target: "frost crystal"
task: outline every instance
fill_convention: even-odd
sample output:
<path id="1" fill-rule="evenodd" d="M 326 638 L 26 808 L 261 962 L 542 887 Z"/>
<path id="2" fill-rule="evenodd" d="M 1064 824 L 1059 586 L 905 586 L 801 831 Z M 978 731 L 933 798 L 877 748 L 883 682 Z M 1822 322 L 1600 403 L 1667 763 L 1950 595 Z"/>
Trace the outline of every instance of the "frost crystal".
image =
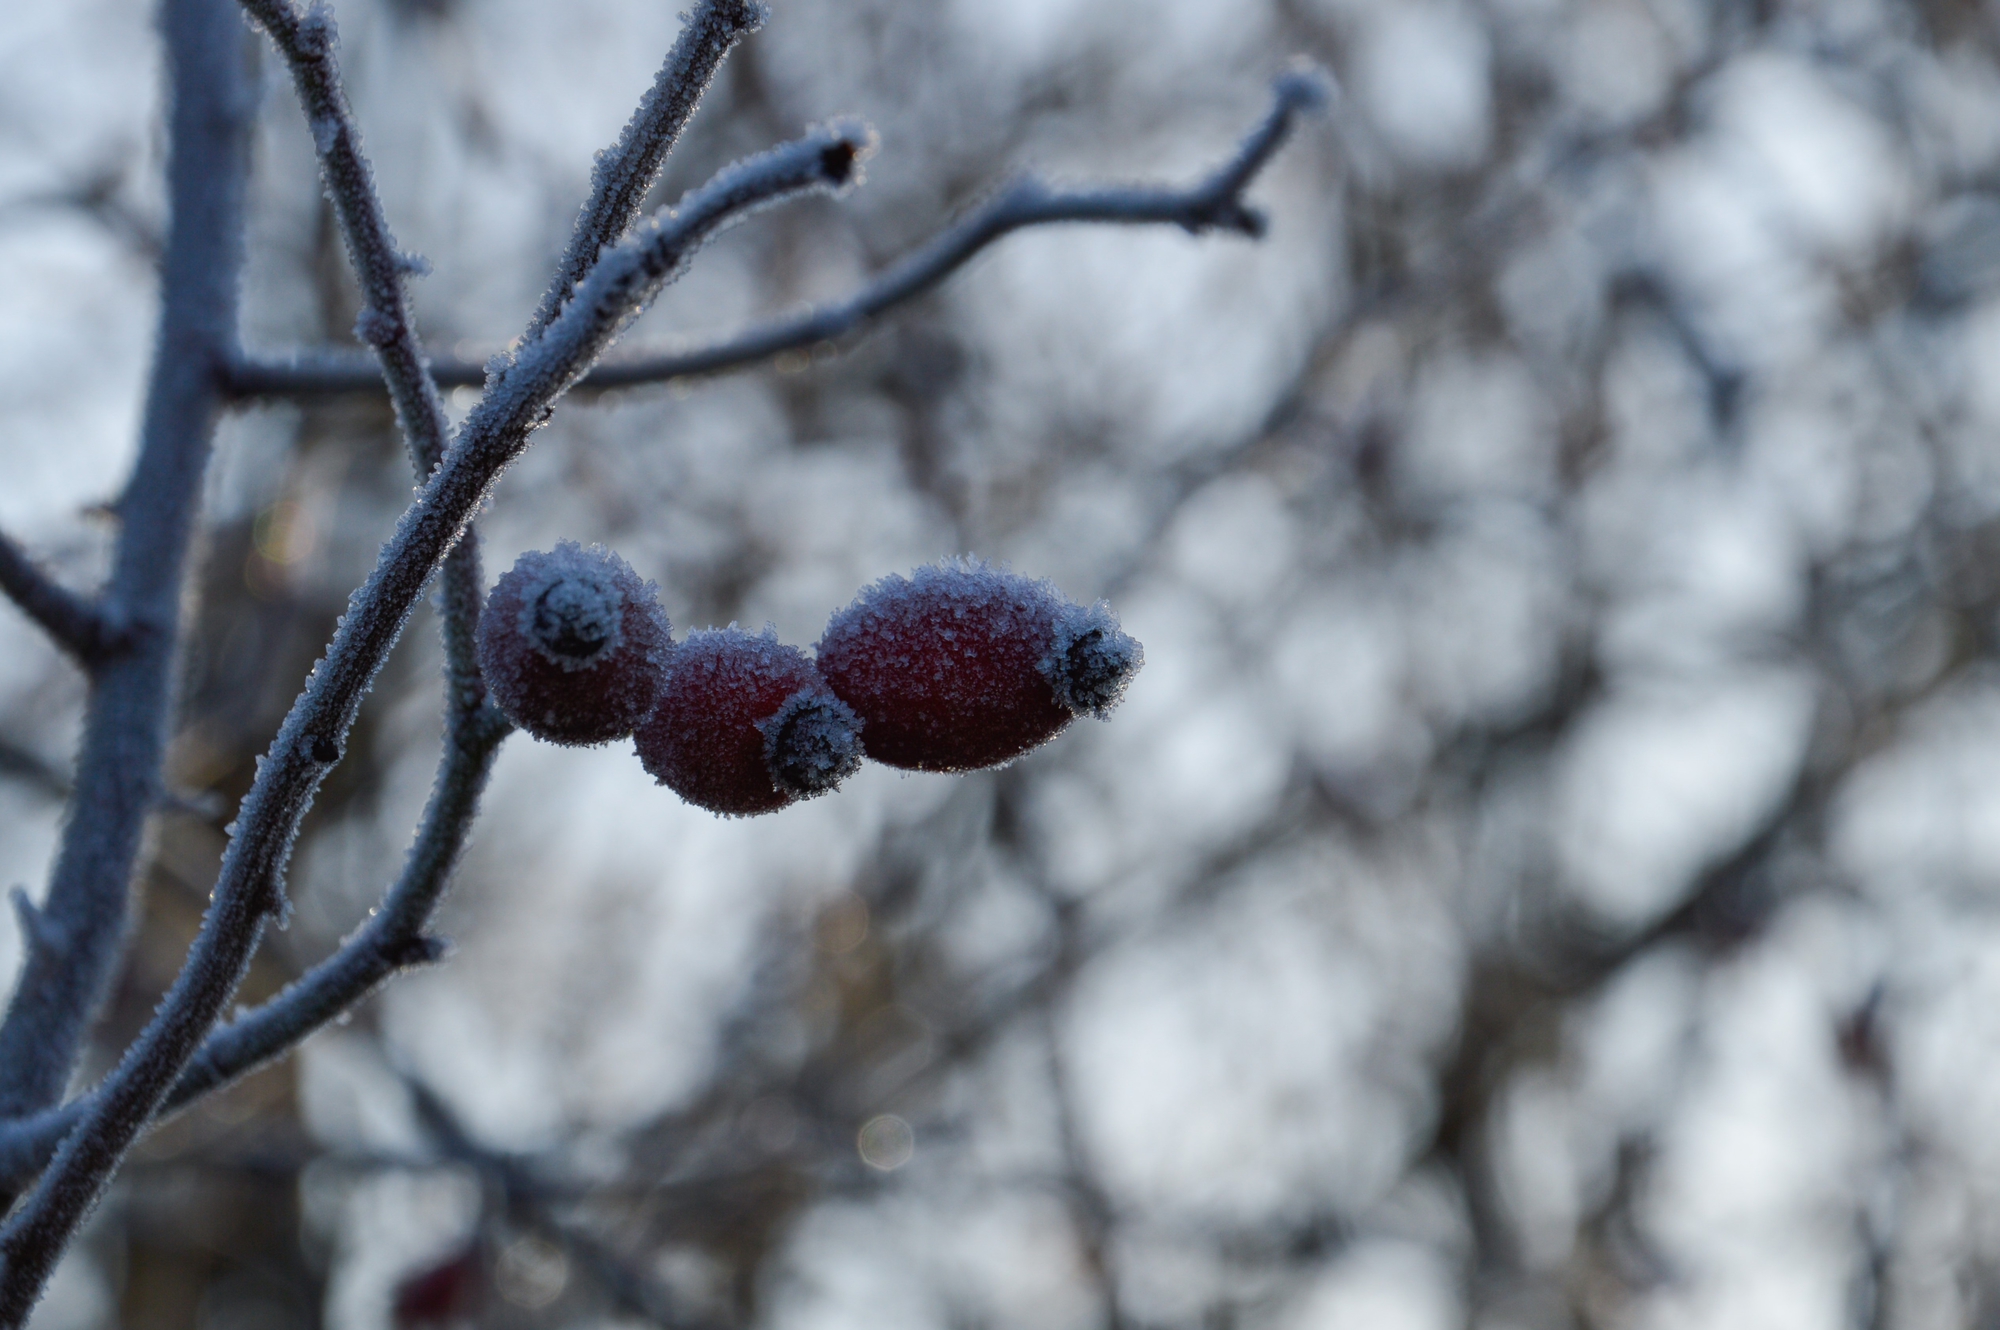
<path id="1" fill-rule="evenodd" d="M 591 577 L 566 576 L 552 584 L 522 610 L 523 628 L 534 643 L 555 663 L 566 669 L 586 668 L 593 657 L 606 648 L 617 646 L 624 599 L 616 588 Z"/>
<path id="2" fill-rule="evenodd" d="M 851 708 L 829 693 L 800 692 L 789 699 L 777 713 L 759 727 L 766 737 L 765 756 L 776 785 L 803 799 L 830 791 L 859 769 L 863 756 L 859 733 L 862 724 Z"/>
<path id="3" fill-rule="evenodd" d="M 1144 652 L 1140 644 L 1121 630 L 1108 604 L 1101 600 L 1087 610 L 1074 605 L 1056 620 L 1051 653 L 1041 664 L 1060 701 L 1075 714 L 1105 719 L 1121 699 L 1129 684 L 1143 664 Z"/>

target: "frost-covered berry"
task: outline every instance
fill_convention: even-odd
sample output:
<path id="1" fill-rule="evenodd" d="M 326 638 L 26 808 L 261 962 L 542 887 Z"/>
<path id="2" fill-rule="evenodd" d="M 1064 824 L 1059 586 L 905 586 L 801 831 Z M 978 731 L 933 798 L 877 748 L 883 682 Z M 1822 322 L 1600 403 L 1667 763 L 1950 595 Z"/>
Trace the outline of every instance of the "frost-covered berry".
<path id="1" fill-rule="evenodd" d="M 810 659 L 797 649 L 779 642 L 772 628 L 755 636 L 734 628 L 693 632 L 673 655 L 656 710 L 634 735 L 644 769 L 689 802 L 721 814 L 746 815 L 774 811 L 796 801 L 829 792 L 861 765 L 860 723 L 850 708 L 831 692 Z"/>
<path id="2" fill-rule="evenodd" d="M 596 745 L 627 735 L 650 713 L 657 699 L 661 674 L 672 651 L 669 622 L 657 603 L 655 589 L 618 556 L 598 545 L 587 548 L 566 540 L 550 552 L 531 551 L 522 555 L 493 589 L 480 620 L 477 643 L 479 664 L 495 703 L 517 726 L 541 739 L 568 745 Z"/>
<path id="3" fill-rule="evenodd" d="M 1077 606 L 1046 581 L 1034 580 L 969 559 L 922 567 L 909 578 L 892 575 L 867 588 L 852 604 L 834 615 L 816 650 L 819 668 L 834 692 L 861 716 L 867 756 L 891 765 L 922 770 L 965 771 L 1007 762 L 1049 740 L 1078 715 L 1106 716 L 1144 660 L 1140 644 L 1121 631 L 1108 605 Z"/>

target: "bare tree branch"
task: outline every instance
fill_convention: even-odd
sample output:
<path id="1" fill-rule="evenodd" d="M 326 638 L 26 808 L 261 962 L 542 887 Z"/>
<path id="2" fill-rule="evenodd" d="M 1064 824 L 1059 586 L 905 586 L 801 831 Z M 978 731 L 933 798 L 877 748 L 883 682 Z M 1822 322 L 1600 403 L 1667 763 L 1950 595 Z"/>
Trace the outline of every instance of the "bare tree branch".
<path id="1" fill-rule="evenodd" d="M 295 87 L 317 150 L 328 195 L 333 205 L 365 301 L 354 330 L 357 338 L 373 348 L 411 449 L 426 472 L 442 458 L 448 434 L 446 417 L 434 383 L 426 371 L 405 288 L 405 276 L 420 265 L 397 250 L 383 213 L 357 129 L 342 89 L 336 54 L 337 35 L 331 10 L 316 0 L 302 15 L 289 0 L 242 0 L 243 7 L 270 37 L 292 71 Z"/>
<path id="2" fill-rule="evenodd" d="M 479 411 L 498 401 L 496 412 L 511 418 L 514 400 L 551 400 L 585 376 L 603 349 L 679 270 L 703 241 L 716 230 L 773 203 L 806 193 L 841 188 L 857 177 L 859 163 L 873 150 L 873 132 L 856 123 L 838 123 L 817 129 L 804 138 L 728 166 L 709 182 L 651 220 L 636 236 L 602 256 L 553 326 L 510 359 L 489 364 L 489 389 Z"/>
<path id="3" fill-rule="evenodd" d="M 6 534 L 0 532 L 0 589 L 59 646 L 90 668 L 129 639 L 122 627 L 96 605 L 61 586 Z"/>
<path id="4" fill-rule="evenodd" d="M 1321 73 L 1297 72 L 1277 82 L 1272 108 L 1231 159 L 1199 185 L 1183 190 L 1132 187 L 1061 191 L 1031 177 L 1019 179 L 842 301 L 760 325 L 712 345 L 662 355 L 596 364 L 577 386 L 582 389 L 608 389 L 720 373 L 851 334 L 884 313 L 927 292 L 988 245 L 1019 229 L 1063 222 L 1178 225 L 1194 234 L 1220 229 L 1258 237 L 1264 228 L 1263 216 L 1243 202 L 1242 194 L 1289 134 L 1300 114 L 1326 101 L 1329 84 Z M 240 397 L 306 398 L 372 390 L 376 379 L 364 364 L 350 356 L 310 355 L 288 361 L 242 360 L 231 367 L 230 388 Z M 431 367 L 441 385 L 470 386 L 485 382 L 484 366 L 467 361 L 437 361 Z"/>
<path id="5" fill-rule="evenodd" d="M 168 1095 L 162 1112 L 172 1112 L 264 1065 L 355 1005 L 396 972 L 440 959 L 444 944 L 425 933 L 458 862 L 495 754 L 512 726 L 490 711 L 486 723 L 465 725 L 446 745 L 434 788 L 403 871 L 366 922 L 334 952 L 264 1004 L 211 1031 Z M 31 1117 L 0 1124 L 0 1182 L 14 1186 L 34 1174 L 94 1102 L 94 1095 Z"/>
<path id="6" fill-rule="evenodd" d="M 249 127 L 255 104 L 246 75 L 242 23 L 226 0 L 168 0 L 164 14 L 173 91 L 168 182 L 172 222 L 164 263 L 157 351 L 144 411 L 138 460 L 117 505 L 121 526 L 102 616 L 129 627 L 130 641 L 100 660 L 92 675 L 69 818 L 40 917 L 41 944 L 32 947 L 0 1035 L 0 1114 L 31 1113 L 58 1102 L 121 953 L 129 914 L 131 876 L 145 819 L 158 798 L 186 554 L 220 405 L 220 371 L 234 349 Z M 22 1318 L 42 1280 L 31 1268 L 49 1251 L 10 1271 L 0 1294 L 0 1324 Z"/>
<path id="7" fill-rule="evenodd" d="M 380 379 L 386 383 L 420 481 L 443 457 L 450 430 L 437 385 L 428 370 L 406 290 L 406 278 L 420 266 L 399 251 L 390 232 L 342 85 L 337 56 L 337 35 L 330 9 L 316 2 L 302 16 L 289 0 L 242 0 L 245 9 L 266 31 L 292 71 L 297 94 L 313 134 L 325 184 L 363 292 L 364 306 L 354 331 L 374 349 Z M 441 588 L 448 683 L 452 696 L 448 727 L 476 714 L 486 698 L 472 644 L 484 589 L 476 539 L 470 530 L 454 549 Z"/>
<path id="8" fill-rule="evenodd" d="M 357 1002 L 395 971 L 439 959 L 443 944 L 424 932 L 450 879 L 498 748 L 513 727 L 495 713 L 489 722 L 447 749 L 417 837 L 400 877 L 364 925 L 332 955 L 260 1007 L 212 1031 L 166 1101 L 169 1109 L 177 1108 L 269 1061 Z"/>
<path id="9" fill-rule="evenodd" d="M 146 1029 L 126 1054 L 62 1145 L 36 1189 L 0 1234 L 7 1267 L 0 1284 L 0 1326 L 23 1320 L 59 1255 L 130 1145 L 156 1113 L 239 984 L 268 918 L 282 909 L 282 880 L 300 821 L 338 757 L 359 705 L 420 595 L 504 468 L 520 454 L 555 402 L 711 234 L 754 211 L 783 199 L 850 184 L 871 139 L 858 128 L 835 126 L 731 166 L 603 257 L 561 315 L 510 364 L 496 365 L 491 386 L 383 548 L 370 578 L 353 595 L 331 644 L 287 717 L 243 802 L 210 904 L 186 963 Z"/>
<path id="10" fill-rule="evenodd" d="M 510 1220 L 525 1225 L 572 1254 L 621 1310 L 667 1330 L 698 1330 L 715 1322 L 684 1313 L 661 1284 L 620 1256 L 580 1224 L 559 1214 L 549 1203 L 549 1191 L 520 1158 L 488 1148 L 472 1136 L 446 1102 L 422 1079 L 403 1070 L 398 1076 L 410 1096 L 418 1120 L 446 1158 L 471 1165 L 497 1189 Z"/>
<path id="11" fill-rule="evenodd" d="M 484 366 L 485 396 L 453 440 L 415 331 L 403 279 L 416 265 L 395 250 L 339 79 L 331 15 L 320 0 L 302 14 L 287 0 L 243 0 L 289 61 L 365 299 L 356 334 L 374 350 L 424 483 L 287 717 L 244 800 L 209 907 L 186 963 L 149 1026 L 96 1093 L 62 1110 L 51 1107 L 74 1056 L 75 1031 L 61 1060 L 0 1059 L 57 1080 L 0 1100 L 17 1115 L 0 1130 L 0 1171 L 23 1178 L 55 1149 L 37 1189 L 0 1233 L 0 1326 L 21 1324 L 59 1255 L 136 1136 L 155 1118 L 287 1049 L 399 969 L 435 959 L 442 947 L 423 932 L 451 874 L 505 726 L 487 704 L 470 649 L 482 586 L 470 531 L 472 515 L 554 406 L 711 234 L 767 204 L 851 183 L 873 140 L 865 130 L 837 124 L 730 168 L 621 240 L 719 60 L 763 15 L 751 0 L 707 0 L 693 17 L 621 140 L 602 163 L 555 281 L 514 353 Z M 283 877 L 299 824 L 343 748 L 361 701 L 428 581 L 442 569 L 451 707 L 440 775 L 409 861 L 381 910 L 329 958 L 259 1010 L 218 1029 L 216 1019 L 237 988 L 269 917 L 283 910 Z M 201 355 L 159 357 L 163 401 L 183 441 L 172 483 L 147 485 L 149 448 L 125 498 L 127 524 L 178 533 L 150 583 L 121 564 L 105 612 L 117 623 L 155 582 L 174 592 L 222 380 L 239 393 L 259 373 L 233 347 L 243 166 L 187 165 L 228 137 L 187 123 L 198 97 L 247 103 L 231 73 L 218 0 L 169 0 L 169 43 L 175 65 L 174 206 L 163 344 L 176 347 L 174 267 L 184 248 L 194 294 L 181 317 L 209 339 L 185 338 Z M 1065 221 L 1159 223 L 1260 235 L 1264 221 L 1240 195 L 1324 85 L 1304 74 L 1280 81 L 1275 108 L 1225 167 L 1193 190 L 1105 189 L 1065 192 L 1022 179 L 838 307 L 757 330 L 704 353 L 649 362 L 606 383 L 720 369 L 850 332 L 886 309 L 929 289 L 988 243 L 1022 226 Z M 83 965 L 64 917 L 60 870 L 46 910 L 17 895 L 32 978 L 38 969 L 73 978 L 116 954 L 117 928 Z M 153 690 L 137 707 L 155 742 L 128 774 L 149 795 L 158 785 L 163 690 L 158 679 L 176 641 L 171 605 L 164 617 L 147 601 L 131 654 L 148 658 Z M 149 799 L 110 804 L 114 830 L 133 840 Z M 0 1036 L 44 1033 L 24 1011 L 28 984 Z M 80 764 L 79 807 L 92 809 L 88 762 Z M 92 1002 L 61 1001 L 78 1028 Z M 240 158 L 242 106 L 229 128 Z M 105 709 L 129 732 L 133 711 Z M 103 915 L 122 929 L 123 908 Z"/>
<path id="12" fill-rule="evenodd" d="M 768 10 L 755 0 L 700 0 L 664 61 L 654 83 L 611 149 L 600 155 L 592 174 L 592 192 L 579 214 L 568 247 L 558 263 L 552 283 L 528 325 L 527 338 L 538 336 L 560 311 L 605 248 L 621 241 L 639 217 L 647 194 L 657 180 L 665 160 L 723 60 L 736 43 L 762 25 Z"/>

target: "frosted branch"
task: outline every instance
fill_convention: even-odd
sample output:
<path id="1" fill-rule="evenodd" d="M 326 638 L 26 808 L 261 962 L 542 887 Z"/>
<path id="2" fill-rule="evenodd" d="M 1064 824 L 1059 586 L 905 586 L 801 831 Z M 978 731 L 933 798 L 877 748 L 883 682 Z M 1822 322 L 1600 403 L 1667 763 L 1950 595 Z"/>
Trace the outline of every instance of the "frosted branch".
<path id="1" fill-rule="evenodd" d="M 354 332 L 374 350 L 377 371 L 388 390 L 420 480 L 442 460 L 450 428 L 436 384 L 427 367 L 407 292 L 407 278 L 417 265 L 395 245 L 341 80 L 336 32 L 331 11 L 317 2 L 302 14 L 287 0 L 241 0 L 246 11 L 262 26 L 287 62 L 316 147 L 322 176 L 365 301 Z M 485 698 L 472 645 L 483 586 L 476 541 L 469 534 L 453 552 L 441 588 L 447 674 L 453 700 L 452 719 L 473 714 Z"/>
<path id="2" fill-rule="evenodd" d="M 61 586 L 9 537 L 0 532 L 0 589 L 59 646 L 88 668 L 129 640 L 121 626 L 91 602 Z"/>
<path id="3" fill-rule="evenodd" d="M 337 60 L 337 36 L 331 10 L 317 1 L 301 14 L 289 0 L 241 0 L 242 6 L 265 31 L 287 63 L 318 154 L 324 183 L 361 288 L 364 304 L 355 326 L 356 337 L 373 349 L 414 456 L 425 473 L 441 459 L 448 435 L 447 419 L 435 385 L 426 369 L 404 282 L 416 263 L 398 250 L 390 232 L 343 88 Z"/>
<path id="4" fill-rule="evenodd" d="M 528 325 L 527 337 L 536 336 L 554 319 L 606 247 L 621 241 L 640 216 L 645 198 L 659 176 L 663 164 L 722 61 L 736 43 L 762 25 L 768 11 L 754 0 L 700 0 L 664 61 L 653 84 L 612 148 L 600 155 L 592 173 L 592 193 L 581 210 L 550 287 Z"/>
<path id="5" fill-rule="evenodd" d="M 511 727 L 494 712 L 482 723 L 464 725 L 447 744 L 432 793 L 402 872 L 368 920 L 333 953 L 268 1001 L 210 1032 L 167 1096 L 162 1111 L 168 1114 L 272 1061 L 351 1008 L 396 973 L 440 959 L 445 946 L 426 932 L 458 861 L 493 759 Z M 42 1168 L 61 1140 L 96 1102 L 92 1095 L 27 1118 L 0 1123 L 0 1185 L 16 1186 Z M 13 906 L 27 920 L 34 906 L 19 894 Z"/>
<path id="6" fill-rule="evenodd" d="M 429 803 L 402 874 L 364 925 L 332 954 L 263 1005 L 213 1030 L 190 1062 L 164 1104 L 170 1112 L 272 1060 L 357 1003 L 395 972 L 441 959 L 446 944 L 425 932 L 455 868 L 496 753 L 512 727 L 495 714 L 447 747 Z"/>
<path id="7" fill-rule="evenodd" d="M 256 107 L 246 69 L 241 17 L 225 0 L 165 0 L 161 18 L 172 90 L 167 171 L 170 230 L 161 269 L 160 321 L 136 464 L 117 503 L 120 526 L 106 602 L 137 629 L 124 649 L 104 658 L 93 674 L 69 817 L 46 898 L 38 909 L 20 912 L 31 940 L 23 972 L 0 1034 L 0 1112 L 32 1114 L 58 1102 L 124 948 L 133 870 L 145 821 L 160 789 L 185 563 L 221 403 L 220 372 L 234 350 L 250 125 Z M 86 1167 L 64 1169 L 0 1231 L 0 1327 L 23 1324 L 57 1259 L 124 1147 L 79 1133 L 73 1140 Z"/>
<path id="8" fill-rule="evenodd" d="M 0 1325 L 23 1318 L 53 1263 L 130 1145 L 162 1106 L 240 983 L 267 921 L 283 909 L 283 878 L 300 822 L 340 752 L 364 696 L 428 583 L 505 467 L 518 457 L 561 395 L 711 234 L 778 199 L 846 186 L 870 143 L 865 131 L 837 126 L 733 165 L 603 257 L 558 319 L 511 364 L 495 367 L 493 381 L 384 547 L 368 580 L 352 595 L 330 645 L 291 709 L 242 804 L 212 897 L 186 962 L 153 1018 L 85 1109 L 31 1195 L 0 1235 L 8 1266 L 0 1290 Z"/>
<path id="9" fill-rule="evenodd" d="M 1197 186 L 1181 190 L 1138 187 L 1061 190 L 1033 178 L 1019 179 L 841 301 L 763 324 L 713 344 L 684 351 L 596 364 L 577 386 L 587 389 L 607 389 L 724 372 L 850 335 L 888 311 L 927 292 L 986 247 L 1017 230 L 1056 223 L 1169 224 L 1195 234 L 1222 229 L 1257 238 L 1264 232 L 1264 216 L 1243 201 L 1243 194 L 1289 135 L 1301 113 L 1325 103 L 1331 86 L 1323 74 L 1299 71 L 1278 80 L 1272 107 L 1231 158 Z M 308 355 L 287 361 L 245 360 L 231 367 L 230 387 L 238 396 L 305 398 L 370 390 L 374 376 L 352 356 Z M 438 361 L 431 366 L 439 382 L 448 386 L 477 385 L 485 380 L 484 366 L 466 361 Z"/>
<path id="10" fill-rule="evenodd" d="M 855 178 L 860 163 L 873 148 L 872 132 L 857 124 L 838 123 L 818 129 L 802 139 L 733 164 L 643 226 L 633 237 L 603 254 L 556 321 L 512 361 L 496 365 L 481 412 L 497 402 L 500 413 L 512 413 L 507 403 L 515 398 L 553 398 L 580 380 L 619 332 L 682 268 L 702 242 L 718 230 L 770 204 L 804 194 L 839 189 Z"/>

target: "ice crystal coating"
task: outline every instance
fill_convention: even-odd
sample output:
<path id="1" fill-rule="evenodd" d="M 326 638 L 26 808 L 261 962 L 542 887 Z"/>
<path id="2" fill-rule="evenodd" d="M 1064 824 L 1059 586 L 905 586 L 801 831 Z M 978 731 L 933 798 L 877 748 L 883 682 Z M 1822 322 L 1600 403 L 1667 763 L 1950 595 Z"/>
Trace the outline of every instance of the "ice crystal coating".
<path id="1" fill-rule="evenodd" d="M 645 770 L 689 802 L 724 815 L 749 815 L 772 811 L 831 790 L 860 766 L 859 718 L 827 686 L 812 661 L 796 648 L 780 643 L 771 628 L 755 636 L 734 628 L 693 632 L 674 654 L 656 710 L 634 736 Z"/>
<path id="2" fill-rule="evenodd" d="M 568 745 L 596 745 L 627 735 L 650 713 L 657 699 L 661 676 L 672 650 L 670 626 L 657 601 L 655 589 L 618 556 L 603 547 L 560 542 L 552 552 L 531 551 L 522 555 L 493 589 L 481 618 L 477 643 L 480 666 L 495 703 L 519 727 L 541 739 Z"/>
<path id="3" fill-rule="evenodd" d="M 595 580 L 567 577 L 550 585 L 522 610 L 522 625 L 531 642 L 553 663 L 566 670 L 585 669 L 599 652 L 620 644 L 623 610 L 622 596 Z"/>
<path id="4" fill-rule="evenodd" d="M 776 785 L 802 799 L 830 791 L 860 767 L 863 753 L 859 737 L 860 722 L 853 711 L 822 684 L 819 691 L 794 693 L 773 717 L 758 726 L 765 736 L 765 757 Z"/>
<path id="5" fill-rule="evenodd" d="M 1052 738 L 1077 715 L 1106 716 L 1143 660 L 1139 644 L 1120 630 L 1108 606 L 1081 607 L 1050 584 L 967 558 L 919 568 L 908 579 L 892 574 L 864 590 L 851 605 L 834 615 L 818 646 L 818 665 L 829 685 L 863 720 L 862 740 L 868 756 L 893 766 L 935 771 L 967 771 L 1009 762 Z"/>
<path id="6" fill-rule="evenodd" d="M 1144 652 L 1139 642 L 1122 632 L 1107 602 L 1097 601 L 1091 608 L 1069 605 L 1055 623 L 1050 655 L 1040 664 L 1045 676 L 1049 678 L 1059 700 L 1073 713 L 1103 719 L 1119 704 L 1130 682 L 1143 664 Z"/>

